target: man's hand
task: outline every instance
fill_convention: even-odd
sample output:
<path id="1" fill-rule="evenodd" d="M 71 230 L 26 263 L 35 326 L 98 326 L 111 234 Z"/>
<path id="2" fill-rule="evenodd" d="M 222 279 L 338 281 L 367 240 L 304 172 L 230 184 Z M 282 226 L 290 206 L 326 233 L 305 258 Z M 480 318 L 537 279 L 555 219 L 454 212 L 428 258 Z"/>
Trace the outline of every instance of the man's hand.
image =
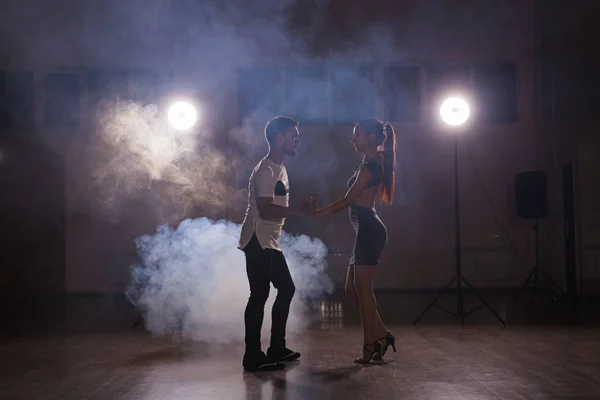
<path id="1" fill-rule="evenodd" d="M 306 198 L 303 203 L 301 207 L 305 214 L 310 215 L 314 215 L 318 207 L 317 208 L 317 203 L 315 198 L 311 196 L 307 198 Z"/>

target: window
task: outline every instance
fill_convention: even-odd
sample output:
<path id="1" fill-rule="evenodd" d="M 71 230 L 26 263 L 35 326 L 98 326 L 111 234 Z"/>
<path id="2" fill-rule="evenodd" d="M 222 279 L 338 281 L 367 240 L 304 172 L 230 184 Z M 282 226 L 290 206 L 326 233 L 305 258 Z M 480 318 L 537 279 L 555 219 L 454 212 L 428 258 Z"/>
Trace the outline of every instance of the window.
<path id="1" fill-rule="evenodd" d="M 132 71 L 130 74 L 130 81 L 131 99 L 146 104 L 156 104 L 161 101 L 163 95 L 165 95 L 172 81 L 173 75 L 167 72 L 153 71 L 147 70 L 149 71 Z"/>
<path id="2" fill-rule="evenodd" d="M 293 67 L 285 69 L 284 74 L 283 97 L 283 113 L 297 119 L 302 125 L 327 125 L 329 121 L 329 107 L 328 84 L 327 70 L 323 67 Z"/>
<path id="3" fill-rule="evenodd" d="M 543 51 L 541 55 L 543 60 L 541 74 L 544 80 L 542 84 L 546 92 L 554 91 L 553 96 L 547 95 L 544 109 L 547 120 L 551 120 L 555 117 L 557 121 L 574 122 L 578 124 L 590 121 L 598 121 L 600 117 L 597 110 L 597 97 L 600 90 L 600 77 L 597 70 L 597 39 L 600 34 L 600 26 L 597 22 L 597 7 L 593 8 L 590 4 L 598 4 L 589 2 L 587 7 L 574 7 L 570 8 L 563 4 L 562 9 L 564 13 L 562 20 L 557 21 L 556 31 L 560 31 L 560 36 L 555 32 L 548 34 L 541 43 Z"/>
<path id="4" fill-rule="evenodd" d="M 331 98 L 332 124 L 353 124 L 361 119 L 373 117 L 374 90 L 373 85 L 373 72 L 371 67 L 367 66 L 359 67 L 345 67 L 333 68 L 331 74 L 332 95 Z"/>
<path id="5" fill-rule="evenodd" d="M 128 72 L 124 71 L 118 71 L 104 70 L 106 71 L 92 70 L 87 75 L 87 97 L 89 114 L 91 121 L 96 121 L 106 106 L 111 106 L 116 100 L 125 100 L 130 98 L 129 93 L 129 85 Z"/>
<path id="6" fill-rule="evenodd" d="M 420 121 L 421 117 L 420 102 L 421 104 L 420 85 L 420 71 L 419 67 L 406 66 L 404 67 L 389 67 L 384 69 L 383 74 L 384 117 L 387 121 L 410 122 Z"/>
<path id="7" fill-rule="evenodd" d="M 0 71 L 0 130 L 32 130 L 34 126 L 35 115 L 34 90 L 34 75 L 32 72 L 20 71 Z"/>
<path id="8" fill-rule="evenodd" d="M 556 75 L 564 77 L 560 79 L 555 78 L 553 82 L 546 85 L 553 85 L 555 91 L 554 98 L 549 96 L 548 103 L 553 105 L 555 117 L 558 121 L 577 121 L 580 123 L 583 121 L 596 121 L 600 119 L 596 107 L 596 97 L 600 91 L 600 80 L 596 68 L 596 64 L 593 60 L 589 59 L 585 62 L 562 59 L 559 65 L 555 66 L 556 70 Z M 593 55 L 586 55 L 583 57 L 593 57 Z M 581 57 L 576 60 L 581 60 Z"/>
<path id="9" fill-rule="evenodd" d="M 262 123 L 274 116 L 280 113 L 281 101 L 280 91 L 281 87 L 281 74 L 279 68 L 269 67 L 260 67 L 256 68 L 239 69 L 237 77 L 237 88 L 238 92 L 237 99 L 238 123 L 241 124 L 248 119 Z"/>
<path id="10" fill-rule="evenodd" d="M 46 75 L 44 81 L 44 112 L 43 121 L 45 126 L 52 128 L 75 128 L 79 126 L 81 121 L 81 87 L 79 74 L 73 73 L 52 73 Z"/>
<path id="11" fill-rule="evenodd" d="M 94 108 L 100 100 L 115 100 L 118 98 L 123 100 L 129 98 L 129 84 L 128 73 L 125 71 L 96 71 L 90 71 L 87 76 L 87 90 L 89 104 Z"/>
<path id="12" fill-rule="evenodd" d="M 448 65 L 434 65 L 427 68 L 427 75 L 428 93 L 431 100 L 432 104 L 436 104 L 447 94 L 451 92 L 459 92 L 463 91 L 470 92 L 471 88 L 470 79 L 470 69 L 469 65 L 463 64 L 452 64 Z"/>
<path id="13" fill-rule="evenodd" d="M 473 73 L 474 89 L 477 106 L 477 117 L 480 121 L 488 123 L 509 123 L 517 121 L 517 75 L 515 63 L 498 63 L 496 64 L 477 65 L 473 67 Z"/>

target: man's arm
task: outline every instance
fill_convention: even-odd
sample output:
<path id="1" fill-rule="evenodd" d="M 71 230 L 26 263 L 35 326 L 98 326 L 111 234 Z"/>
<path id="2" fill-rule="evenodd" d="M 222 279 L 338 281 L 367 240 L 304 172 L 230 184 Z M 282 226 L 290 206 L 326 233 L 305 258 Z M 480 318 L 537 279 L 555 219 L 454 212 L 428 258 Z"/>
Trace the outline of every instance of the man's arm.
<path id="1" fill-rule="evenodd" d="M 282 218 L 286 218 L 292 216 L 296 216 L 305 215 L 305 212 L 301 208 L 280 206 L 272 203 L 274 197 L 257 197 L 257 206 L 259 214 L 261 219 L 272 220 L 278 220 Z"/>
<path id="2" fill-rule="evenodd" d="M 273 170 L 267 166 L 263 166 L 255 172 L 254 180 L 255 188 L 256 202 L 260 218 L 268 220 L 278 220 L 292 216 L 304 215 L 305 213 L 301 208 L 280 206 L 272 203 L 274 198 L 274 191 L 276 180 Z"/>

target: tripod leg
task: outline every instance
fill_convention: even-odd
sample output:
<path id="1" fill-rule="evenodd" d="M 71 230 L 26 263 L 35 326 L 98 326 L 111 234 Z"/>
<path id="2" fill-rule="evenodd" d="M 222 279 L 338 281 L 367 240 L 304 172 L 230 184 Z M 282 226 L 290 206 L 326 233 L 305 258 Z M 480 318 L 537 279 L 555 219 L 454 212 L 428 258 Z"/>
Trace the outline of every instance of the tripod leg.
<path id="1" fill-rule="evenodd" d="M 473 286 L 463 277 L 462 278 L 463 282 L 468 286 L 479 299 L 483 304 L 486 308 L 488 308 L 493 315 L 504 325 L 502 326 L 506 326 L 506 324 L 500 316 L 485 300 Z"/>
<path id="2" fill-rule="evenodd" d="M 557 288 L 561 295 L 565 296 L 565 293 L 559 285 L 548 275 L 542 270 L 540 268 L 540 274 L 554 286 Z"/>
<path id="3" fill-rule="evenodd" d="M 455 282 L 456 278 L 455 276 L 442 290 L 440 290 L 436 297 L 432 300 L 421 314 L 414 320 L 413 325 L 416 325 L 418 322 L 425 314 L 431 307 L 433 307 L 438 300 L 448 289 L 454 282 Z"/>
<path id="4" fill-rule="evenodd" d="M 516 299 L 518 299 L 523 289 L 534 280 L 532 278 L 536 272 L 537 268 L 534 268 L 528 276 L 524 283 L 523 284 L 519 289 L 517 292 L 516 297 Z"/>

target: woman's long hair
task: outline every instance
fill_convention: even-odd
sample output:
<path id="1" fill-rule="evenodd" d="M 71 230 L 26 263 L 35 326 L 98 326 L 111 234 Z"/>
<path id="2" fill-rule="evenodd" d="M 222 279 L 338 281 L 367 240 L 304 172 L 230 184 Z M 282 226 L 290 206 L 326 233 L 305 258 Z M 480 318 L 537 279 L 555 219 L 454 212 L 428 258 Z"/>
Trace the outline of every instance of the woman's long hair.
<path id="1" fill-rule="evenodd" d="M 377 139 L 377 146 L 383 146 L 383 184 L 380 193 L 380 201 L 386 205 L 391 205 L 394 199 L 396 160 L 396 138 L 394 129 L 392 125 L 383 123 L 375 119 L 363 119 L 358 124 L 361 130 L 367 134 L 374 133 Z"/>

